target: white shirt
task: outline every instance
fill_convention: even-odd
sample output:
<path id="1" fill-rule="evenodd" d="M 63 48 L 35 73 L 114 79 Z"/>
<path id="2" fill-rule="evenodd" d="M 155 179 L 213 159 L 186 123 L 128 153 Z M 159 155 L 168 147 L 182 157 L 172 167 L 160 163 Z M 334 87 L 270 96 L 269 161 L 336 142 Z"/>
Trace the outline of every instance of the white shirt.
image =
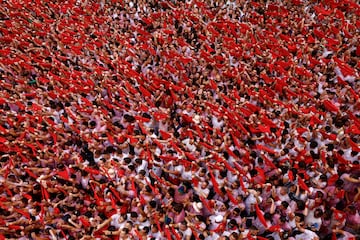
<path id="1" fill-rule="evenodd" d="M 302 234 L 300 234 L 296 235 L 295 238 L 297 240 L 314 240 L 315 238 L 319 239 L 319 238 L 316 233 L 307 229 L 306 228 Z"/>
<path id="2" fill-rule="evenodd" d="M 315 230 L 319 230 L 322 224 L 322 222 L 321 218 L 315 218 L 314 215 L 314 211 L 312 210 L 308 212 L 308 214 L 305 218 L 305 224 L 306 224 L 312 228 L 317 229 Z"/>
<path id="3" fill-rule="evenodd" d="M 122 229 L 125 225 L 126 221 L 120 222 L 119 223 L 119 218 L 122 216 L 119 214 L 115 214 L 111 216 L 111 220 L 112 218 L 110 225 L 115 227 L 117 229 Z"/>

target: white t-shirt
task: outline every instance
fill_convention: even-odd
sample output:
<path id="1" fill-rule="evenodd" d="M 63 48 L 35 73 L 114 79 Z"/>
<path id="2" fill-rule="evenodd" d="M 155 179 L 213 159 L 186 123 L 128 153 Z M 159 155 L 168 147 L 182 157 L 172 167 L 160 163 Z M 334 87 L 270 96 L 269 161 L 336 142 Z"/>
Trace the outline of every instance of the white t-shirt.
<path id="1" fill-rule="evenodd" d="M 112 218 L 110 225 L 115 227 L 117 229 L 122 229 L 125 225 L 126 221 L 120 222 L 119 223 L 119 218 L 122 216 L 119 214 L 115 214 L 111 216 L 111 220 Z"/>
<path id="2" fill-rule="evenodd" d="M 179 232 L 181 232 L 183 237 L 183 239 L 184 239 L 189 236 L 190 238 L 192 234 L 192 232 L 190 228 L 188 228 L 184 231 L 181 231 L 179 228 Z"/>
<path id="3" fill-rule="evenodd" d="M 209 194 L 210 190 L 207 188 L 195 187 L 195 189 L 194 187 L 195 191 L 199 196 L 203 196 L 204 198 L 208 198 L 207 197 Z"/>
<path id="4" fill-rule="evenodd" d="M 182 171 L 181 175 L 181 179 L 182 178 L 186 180 L 191 180 L 192 178 L 192 174 L 191 170 L 189 171 L 184 171 L 186 170 Z"/>
<path id="5" fill-rule="evenodd" d="M 296 235 L 295 238 L 297 240 L 314 240 L 315 238 L 319 239 L 318 235 L 314 232 L 310 230 L 306 229 L 305 229 L 303 233 L 301 234 Z"/>
<path id="6" fill-rule="evenodd" d="M 315 218 L 314 215 L 314 211 L 312 210 L 310 211 L 309 211 L 307 216 L 305 218 L 305 224 L 306 224 L 310 227 L 316 229 L 318 231 L 320 228 L 322 224 L 322 222 L 321 218 Z"/>

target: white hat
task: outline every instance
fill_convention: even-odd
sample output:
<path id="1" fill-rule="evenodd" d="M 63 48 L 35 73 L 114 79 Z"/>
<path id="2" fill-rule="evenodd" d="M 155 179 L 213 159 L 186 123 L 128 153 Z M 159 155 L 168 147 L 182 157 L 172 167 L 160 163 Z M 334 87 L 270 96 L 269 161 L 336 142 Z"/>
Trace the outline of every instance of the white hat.
<path id="1" fill-rule="evenodd" d="M 215 218 L 215 222 L 217 223 L 221 223 L 223 220 L 223 216 L 221 215 L 217 215 Z"/>
<path id="2" fill-rule="evenodd" d="M 193 205 L 194 210 L 197 212 L 201 212 L 202 208 L 203 208 L 203 204 L 200 202 L 193 202 L 192 207 Z"/>
<path id="3" fill-rule="evenodd" d="M 195 115 L 193 119 L 194 123 L 199 124 L 200 122 L 200 116 L 199 115 Z"/>
<path id="4" fill-rule="evenodd" d="M 109 176 L 112 178 L 116 177 L 115 176 L 115 172 L 113 168 L 110 168 L 108 171 Z"/>

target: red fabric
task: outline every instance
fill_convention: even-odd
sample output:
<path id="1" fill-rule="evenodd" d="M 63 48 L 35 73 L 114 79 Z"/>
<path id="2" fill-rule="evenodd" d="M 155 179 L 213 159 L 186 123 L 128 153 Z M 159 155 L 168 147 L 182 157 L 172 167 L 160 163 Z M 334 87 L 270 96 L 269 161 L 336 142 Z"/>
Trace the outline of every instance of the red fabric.
<path id="1" fill-rule="evenodd" d="M 334 217 L 335 219 L 341 222 L 346 219 L 346 214 L 342 211 L 335 209 L 333 211 Z"/>
<path id="2" fill-rule="evenodd" d="M 44 199 L 47 201 L 49 200 L 49 194 L 46 188 L 41 185 L 42 197 Z"/>
<path id="3" fill-rule="evenodd" d="M 227 189 L 226 190 L 226 191 L 230 201 L 235 205 L 239 204 L 238 203 L 237 199 L 233 196 L 231 190 Z"/>
<path id="4" fill-rule="evenodd" d="M 164 230 L 166 238 L 168 239 L 166 240 L 172 240 L 171 234 L 169 230 L 168 226 L 165 226 Z"/>
<path id="5" fill-rule="evenodd" d="M 174 227 L 171 226 L 171 231 L 175 237 L 176 240 L 181 240 L 182 239 L 179 234 L 178 234 L 174 228 Z"/>
<path id="6" fill-rule="evenodd" d="M 26 217 L 26 218 L 30 220 L 30 218 L 31 220 L 30 215 L 28 211 L 25 211 L 21 209 L 14 208 L 14 212 L 15 211 Z"/>
<path id="7" fill-rule="evenodd" d="M 214 232 L 219 233 L 223 233 L 226 227 L 226 221 L 224 221 L 222 222 L 218 225 L 216 229 L 212 230 Z"/>
<path id="8" fill-rule="evenodd" d="M 310 190 L 301 177 L 298 176 L 297 178 L 299 187 L 304 190 L 308 192 L 310 192 Z"/>
<path id="9" fill-rule="evenodd" d="M 259 204 L 255 204 L 255 208 L 257 216 L 259 220 L 265 227 L 266 229 L 268 226 L 266 222 L 265 218 L 258 205 Z"/>
<path id="10" fill-rule="evenodd" d="M 246 188 L 244 183 L 242 177 L 239 178 L 240 185 L 242 189 L 243 192 L 247 192 L 247 188 Z"/>
<path id="11" fill-rule="evenodd" d="M 337 240 L 336 233 L 334 231 L 331 236 L 331 240 Z"/>
<path id="12" fill-rule="evenodd" d="M 348 140 L 351 147 L 353 151 L 360 152 L 360 147 L 354 142 L 349 138 Z"/>
<path id="13" fill-rule="evenodd" d="M 23 194 L 22 196 L 29 200 L 32 200 L 32 196 L 28 194 Z"/>
<path id="14" fill-rule="evenodd" d="M 257 144 L 256 147 L 256 149 L 261 151 L 262 150 L 267 152 L 271 154 L 275 154 L 275 151 L 272 149 L 266 146 L 259 144 Z"/>
<path id="15" fill-rule="evenodd" d="M 280 232 L 281 228 L 282 227 L 278 225 L 274 225 L 268 228 L 268 230 L 272 232 Z"/>
<path id="16" fill-rule="evenodd" d="M 24 169 L 27 174 L 31 177 L 35 179 L 39 178 L 30 170 L 31 169 L 26 168 Z"/>
<path id="17" fill-rule="evenodd" d="M 132 177 L 131 182 L 131 187 L 134 193 L 136 199 L 138 196 L 137 189 L 136 188 L 134 179 Z"/>
<path id="18" fill-rule="evenodd" d="M 168 133 L 168 132 L 161 130 L 159 130 L 159 132 L 164 140 L 166 140 L 170 138 L 171 138 L 171 134 Z"/>
<path id="19" fill-rule="evenodd" d="M 84 227 L 86 228 L 91 226 L 90 222 L 84 217 L 82 216 L 80 216 L 79 219 Z"/>
<path id="20" fill-rule="evenodd" d="M 213 210 L 210 206 L 208 200 L 206 199 L 202 196 L 199 197 L 201 201 L 205 207 L 210 212 L 214 211 Z"/>
<path id="21" fill-rule="evenodd" d="M 209 171 L 210 177 L 210 179 L 214 188 L 214 190 L 217 194 L 222 195 L 222 193 L 220 189 L 219 190 L 219 185 L 214 176 L 212 172 L 213 171 Z"/>
<path id="22" fill-rule="evenodd" d="M 275 169 L 277 168 L 274 163 L 263 154 L 260 156 L 264 159 L 264 163 L 270 167 L 270 168 Z"/>
<path id="23" fill-rule="evenodd" d="M 332 102 L 328 100 L 324 100 L 323 103 L 326 109 L 332 112 L 339 112 L 338 106 L 337 108 Z"/>
<path id="24" fill-rule="evenodd" d="M 332 175 L 332 176 L 328 178 L 328 184 L 329 186 L 333 186 L 338 179 L 340 177 L 336 174 Z"/>
<path id="25" fill-rule="evenodd" d="M 66 169 L 62 171 L 57 171 L 57 175 L 62 178 L 66 180 L 69 180 L 70 178 L 68 171 Z"/>

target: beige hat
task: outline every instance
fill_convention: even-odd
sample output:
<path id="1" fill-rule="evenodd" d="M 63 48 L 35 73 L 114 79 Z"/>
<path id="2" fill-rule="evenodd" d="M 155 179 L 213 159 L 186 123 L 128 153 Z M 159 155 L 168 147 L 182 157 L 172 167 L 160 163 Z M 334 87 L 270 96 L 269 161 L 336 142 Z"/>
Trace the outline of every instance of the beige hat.
<path id="1" fill-rule="evenodd" d="M 116 176 L 115 173 L 114 169 L 112 168 L 111 167 L 108 171 L 109 176 L 112 178 L 114 178 Z"/>
<path id="2" fill-rule="evenodd" d="M 203 208 L 203 204 L 200 202 L 193 202 L 192 205 L 195 211 L 197 212 L 201 212 L 202 208 Z"/>
<path id="3" fill-rule="evenodd" d="M 200 122 L 200 116 L 199 115 L 195 115 L 193 119 L 194 123 L 199 124 Z"/>

